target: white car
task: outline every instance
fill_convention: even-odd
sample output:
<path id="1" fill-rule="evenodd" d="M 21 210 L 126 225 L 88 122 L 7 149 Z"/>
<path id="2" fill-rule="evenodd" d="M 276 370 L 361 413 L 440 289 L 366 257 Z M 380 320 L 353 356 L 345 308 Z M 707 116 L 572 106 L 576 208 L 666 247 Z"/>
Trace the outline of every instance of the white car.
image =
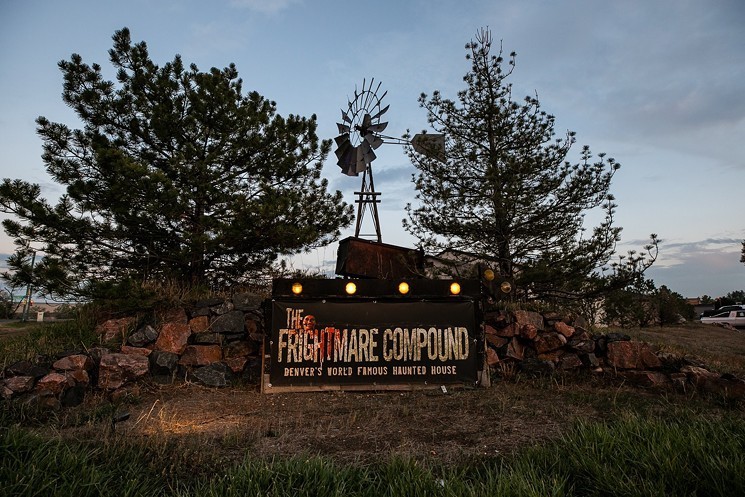
<path id="1" fill-rule="evenodd" d="M 701 323 L 707 324 L 726 323 L 734 327 L 745 327 L 745 310 L 732 310 L 723 312 L 707 317 L 703 317 L 700 319 Z"/>

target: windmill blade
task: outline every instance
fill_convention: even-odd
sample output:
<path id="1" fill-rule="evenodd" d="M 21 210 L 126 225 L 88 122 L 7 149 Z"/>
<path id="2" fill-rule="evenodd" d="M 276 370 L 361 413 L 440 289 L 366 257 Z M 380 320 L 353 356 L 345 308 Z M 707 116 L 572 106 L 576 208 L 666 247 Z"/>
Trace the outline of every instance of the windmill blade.
<path id="1" fill-rule="evenodd" d="M 338 123 L 337 122 L 338 132 L 341 134 L 348 134 L 350 131 L 350 126 Z"/>
<path id="2" fill-rule="evenodd" d="M 377 136 L 372 133 L 368 133 L 370 134 L 365 135 L 365 139 L 369 144 L 372 149 L 376 149 L 380 147 L 384 142 L 381 138 Z"/>
<path id="3" fill-rule="evenodd" d="M 344 157 L 347 157 L 354 152 L 354 148 L 348 140 L 341 142 L 335 152 L 340 164 L 344 159 Z"/>
<path id="4" fill-rule="evenodd" d="M 352 122 L 351 120 L 345 112 L 344 110 L 341 110 L 342 120 L 347 123 L 351 124 Z"/>
<path id="5" fill-rule="evenodd" d="M 364 158 L 362 158 L 356 162 L 354 166 L 355 175 L 365 172 L 367 170 L 369 163 L 365 162 Z"/>
<path id="6" fill-rule="evenodd" d="M 363 158 L 364 162 L 368 165 L 372 163 L 373 159 L 374 161 L 376 157 L 376 155 L 370 146 L 369 145 L 365 147 L 364 146 L 363 154 Z"/>
<path id="7" fill-rule="evenodd" d="M 341 166 L 342 170 L 342 173 L 349 176 L 358 176 L 358 173 L 353 169 L 354 164 L 350 162 L 350 163 L 347 164 L 343 166 Z"/>
<path id="8" fill-rule="evenodd" d="M 372 120 L 369 114 L 366 113 L 363 118 L 362 124 L 362 128 L 363 130 L 367 130 L 372 124 Z"/>
<path id="9" fill-rule="evenodd" d="M 379 118 L 389 109 L 390 105 L 388 105 L 377 113 L 371 117 L 374 120 Z"/>
<path id="10" fill-rule="evenodd" d="M 356 153 L 354 159 L 353 170 L 357 173 L 363 172 L 366 168 L 366 164 L 364 158 L 364 152 L 361 147 L 356 147 Z"/>
<path id="11" fill-rule="evenodd" d="M 340 135 L 334 138 L 335 141 L 337 145 L 337 147 L 341 147 L 345 142 L 348 143 L 350 142 L 350 137 L 348 132 Z"/>
<path id="12" fill-rule="evenodd" d="M 384 123 L 379 123 L 368 127 L 367 130 L 374 133 L 380 133 L 385 130 L 388 124 L 388 122 L 382 122 Z"/>

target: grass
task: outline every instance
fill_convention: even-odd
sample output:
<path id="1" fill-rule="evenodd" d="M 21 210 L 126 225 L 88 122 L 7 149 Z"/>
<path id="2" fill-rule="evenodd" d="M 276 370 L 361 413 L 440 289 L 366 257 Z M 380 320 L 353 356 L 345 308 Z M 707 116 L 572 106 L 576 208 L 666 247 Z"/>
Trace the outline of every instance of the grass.
<path id="1" fill-rule="evenodd" d="M 64 322 L 26 324 L 24 333 L 4 338 L 0 342 L 0 370 L 20 360 L 33 360 L 41 356 L 52 357 L 65 350 L 78 350 L 90 347 L 97 339 L 93 330 L 92 326 L 81 325 L 79 321 L 62 321 Z"/>
<path id="2" fill-rule="evenodd" d="M 572 426 L 548 441 L 517 449 L 501 456 L 482 456 L 445 465 L 437 460 L 394 456 L 375 461 L 343 462 L 324 457 L 295 455 L 291 457 L 261 458 L 252 454 L 252 440 L 259 435 L 233 431 L 210 441 L 196 437 L 155 436 L 135 438 L 123 436 L 107 422 L 119 408 L 101 399 L 77 410 L 55 413 L 46 420 L 14 403 L 0 402 L 0 496 L 210 496 L 420 496 L 720 496 L 745 495 L 745 419 L 741 404 L 719 405 L 699 396 L 668 402 L 665 396 L 636 395 L 623 388 L 583 388 L 581 380 L 557 377 L 536 380 L 521 393 L 520 379 L 494 396 L 492 417 L 496 426 L 508 410 L 525 409 L 524 417 L 534 416 L 536 406 L 550 412 L 551 420 L 563 420 Z M 720 372 L 745 372 L 745 335 L 730 331 L 693 326 L 671 329 L 620 330 L 637 338 L 652 342 L 661 349 L 705 361 L 715 361 Z M 89 345 L 93 338 L 89 327 L 72 322 L 30 326 L 26 336 L 0 340 L 0 365 Z M 421 417 L 416 405 L 406 403 L 396 406 L 389 397 L 389 410 L 417 423 Z M 57 432 L 67 426 L 85 425 L 99 436 L 77 439 Z M 566 412 L 566 405 L 594 405 L 594 418 L 575 417 Z M 348 414 L 350 432 L 359 424 L 357 410 Z M 551 393 L 537 399 L 527 398 L 538 390 Z M 559 406 L 550 404 L 558 395 L 566 401 Z M 237 458 L 227 457 L 227 452 L 240 454 Z"/>
<path id="3" fill-rule="evenodd" d="M 704 364 L 708 368 L 721 373 L 729 373 L 741 377 L 745 377 L 745 330 L 730 330 L 715 326 L 695 323 L 671 327 L 655 327 L 627 330 L 614 330 L 630 335 L 633 339 L 647 342 L 656 346 L 662 351 L 685 357 Z"/>
<path id="4" fill-rule="evenodd" d="M 208 496 L 400 496 L 477 496 L 481 495 L 500 496 L 720 496 L 745 495 L 745 420 L 737 416 L 709 419 L 690 412 L 676 418 L 653 418 L 631 415 L 606 423 L 579 422 L 564 436 L 550 444 L 525 449 L 507 457 L 485 459 L 477 464 L 446 467 L 397 458 L 370 465 L 338 464 L 320 457 L 301 457 L 264 461 L 247 456 L 242 463 L 229 467 L 213 465 L 208 472 L 183 474 L 174 479 L 172 458 L 180 459 L 194 454 L 179 455 L 176 447 L 164 444 L 157 450 L 150 444 L 115 443 L 110 441 L 96 445 L 66 442 L 53 438 L 44 438 L 13 425 L 0 427 L 0 452 L 5 454 L 0 465 L 0 495 L 27 496 L 43 495 Z"/>

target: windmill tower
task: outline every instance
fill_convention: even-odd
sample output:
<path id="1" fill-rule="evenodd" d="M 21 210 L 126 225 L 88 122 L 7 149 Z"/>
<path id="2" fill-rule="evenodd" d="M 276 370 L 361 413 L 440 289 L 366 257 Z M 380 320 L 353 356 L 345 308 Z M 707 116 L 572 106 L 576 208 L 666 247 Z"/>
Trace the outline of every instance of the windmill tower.
<path id="1" fill-rule="evenodd" d="M 375 152 L 384 142 L 381 134 L 387 126 L 388 122 L 381 122 L 381 118 L 387 111 L 389 106 L 382 107 L 382 100 L 388 92 L 378 95 L 381 83 L 374 88 L 374 79 L 370 79 L 369 86 L 363 78 L 362 90 L 355 88 L 354 97 L 348 101 L 347 111 L 342 110 L 342 123 L 337 123 L 339 134 L 335 139 L 337 147 L 335 153 L 338 159 L 337 164 L 345 175 L 357 176 L 362 172 L 362 180 L 360 190 L 356 192 L 357 214 L 355 232 L 355 237 L 359 239 L 364 214 L 369 211 L 373 222 L 375 233 L 363 236 L 374 236 L 378 243 L 382 242 L 380 223 L 377 206 L 380 202 L 380 192 L 375 191 L 372 163 L 376 156 Z"/>

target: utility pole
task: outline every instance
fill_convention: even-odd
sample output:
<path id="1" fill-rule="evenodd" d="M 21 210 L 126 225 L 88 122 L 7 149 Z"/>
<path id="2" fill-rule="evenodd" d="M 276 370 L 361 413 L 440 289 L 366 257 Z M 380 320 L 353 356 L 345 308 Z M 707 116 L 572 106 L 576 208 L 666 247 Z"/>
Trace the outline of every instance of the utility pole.
<path id="1" fill-rule="evenodd" d="M 21 321 L 25 323 L 28 319 L 28 315 L 31 299 L 32 292 L 31 279 L 27 286 L 26 294 L 26 298 L 23 312 Z M 33 271 L 35 262 L 36 252 L 35 250 L 31 249 L 32 253 L 31 272 L 31 278 L 33 275 Z"/>

